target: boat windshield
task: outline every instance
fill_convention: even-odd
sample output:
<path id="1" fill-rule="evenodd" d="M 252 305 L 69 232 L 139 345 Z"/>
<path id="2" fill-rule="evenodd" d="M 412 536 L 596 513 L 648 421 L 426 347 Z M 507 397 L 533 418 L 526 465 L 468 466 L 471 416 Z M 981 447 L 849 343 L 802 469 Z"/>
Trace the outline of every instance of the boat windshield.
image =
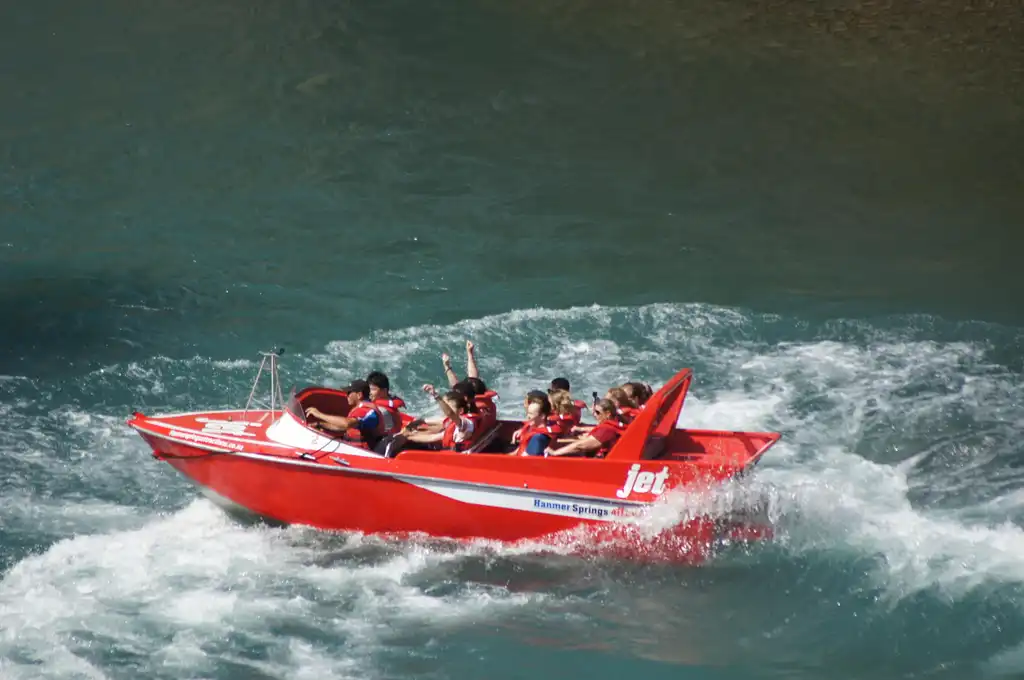
<path id="1" fill-rule="evenodd" d="M 293 394 L 288 400 L 284 409 L 287 412 L 292 414 L 300 422 L 305 422 L 305 412 L 298 395 Z"/>

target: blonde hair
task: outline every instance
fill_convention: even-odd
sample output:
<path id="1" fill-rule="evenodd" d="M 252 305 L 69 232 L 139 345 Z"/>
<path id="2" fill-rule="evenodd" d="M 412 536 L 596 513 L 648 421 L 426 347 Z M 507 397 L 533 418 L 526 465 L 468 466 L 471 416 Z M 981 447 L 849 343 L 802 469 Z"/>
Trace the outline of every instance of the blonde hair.
<path id="1" fill-rule="evenodd" d="M 636 408 L 636 404 L 621 387 L 614 387 L 608 390 L 607 397 L 613 401 L 618 408 L 627 407 Z"/>
<path id="2" fill-rule="evenodd" d="M 555 390 L 550 393 L 549 398 L 553 411 L 562 414 L 572 414 L 574 405 L 571 395 L 567 390 Z"/>

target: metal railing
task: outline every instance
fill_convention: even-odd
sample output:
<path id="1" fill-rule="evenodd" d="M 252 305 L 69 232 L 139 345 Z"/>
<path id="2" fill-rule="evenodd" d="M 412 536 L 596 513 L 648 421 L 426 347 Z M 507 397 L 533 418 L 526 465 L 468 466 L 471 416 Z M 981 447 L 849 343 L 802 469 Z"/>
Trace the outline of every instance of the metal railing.
<path id="1" fill-rule="evenodd" d="M 277 411 L 279 406 L 283 409 L 285 405 L 278 372 L 278 360 L 284 353 L 284 348 L 278 348 L 267 352 L 261 352 L 262 359 L 247 402 L 243 418 L 247 417 L 248 412 L 254 405 L 258 408 L 262 408 L 273 412 Z M 269 374 L 270 382 L 270 398 L 269 403 L 257 400 L 256 395 L 261 378 L 265 371 Z"/>

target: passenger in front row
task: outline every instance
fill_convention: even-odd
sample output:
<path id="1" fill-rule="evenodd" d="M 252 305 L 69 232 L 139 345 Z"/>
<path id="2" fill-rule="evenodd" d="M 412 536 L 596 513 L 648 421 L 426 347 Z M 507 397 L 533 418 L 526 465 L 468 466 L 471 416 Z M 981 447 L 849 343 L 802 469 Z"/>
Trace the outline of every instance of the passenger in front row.
<path id="1" fill-rule="evenodd" d="M 549 423 L 550 405 L 544 395 L 540 398 L 534 397 L 529 399 L 526 406 L 527 418 L 520 429 L 515 432 L 512 437 L 512 444 L 517 445 L 510 453 L 525 456 L 541 456 L 549 445 L 554 442 L 557 436 L 556 430 Z"/>
<path id="2" fill-rule="evenodd" d="M 384 422 L 379 409 L 370 399 L 370 386 L 367 381 L 356 379 L 341 390 L 347 392 L 349 410 L 346 416 L 326 414 L 314 407 L 310 407 L 305 410 L 306 418 L 316 418 L 322 427 L 329 430 L 344 432 L 350 430 L 357 430 L 360 438 L 372 449 L 378 444 L 385 435 Z"/>
<path id="3" fill-rule="evenodd" d="M 405 408 L 406 404 L 400 397 L 392 396 L 389 390 L 390 386 L 388 377 L 381 371 L 372 371 L 368 376 L 366 381 L 369 385 L 369 399 L 377 406 L 383 421 L 383 427 L 385 434 L 396 434 L 402 430 L 402 423 L 400 409 Z"/>
<path id="4" fill-rule="evenodd" d="M 530 390 L 526 395 L 524 399 L 524 408 L 528 407 L 531 400 L 549 401 L 549 395 L 541 390 Z"/>
<path id="5" fill-rule="evenodd" d="M 385 438 L 381 446 L 374 449 L 387 457 L 394 457 L 411 443 L 420 445 L 427 450 L 439 450 L 446 449 L 460 452 L 472 438 L 475 430 L 475 419 L 467 417 L 467 399 L 461 392 L 452 390 L 442 396 L 432 385 L 424 385 L 423 390 L 437 401 L 446 418 L 442 423 L 428 425 L 421 430 L 414 430 L 407 426 L 399 434 Z"/>
<path id="6" fill-rule="evenodd" d="M 574 454 L 581 454 L 590 455 L 601 458 L 608 454 L 624 430 L 624 426 L 619 419 L 616 406 L 610 399 L 601 399 L 595 405 L 593 411 L 598 424 L 578 440 L 556 449 L 548 448 L 545 452 L 545 456 L 562 456 Z"/>

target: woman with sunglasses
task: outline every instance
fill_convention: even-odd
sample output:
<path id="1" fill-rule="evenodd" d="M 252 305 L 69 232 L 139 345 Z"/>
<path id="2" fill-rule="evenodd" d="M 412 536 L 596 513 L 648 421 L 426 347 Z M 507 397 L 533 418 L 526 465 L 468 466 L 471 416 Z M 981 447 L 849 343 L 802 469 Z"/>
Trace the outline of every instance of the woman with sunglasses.
<path id="1" fill-rule="evenodd" d="M 545 456 L 560 456 L 580 454 L 602 458 L 610 451 L 624 430 L 617 413 L 616 405 L 610 399 L 601 399 L 595 405 L 593 411 L 598 423 L 587 434 L 576 441 L 556 449 L 549 448 L 545 450 Z"/>

